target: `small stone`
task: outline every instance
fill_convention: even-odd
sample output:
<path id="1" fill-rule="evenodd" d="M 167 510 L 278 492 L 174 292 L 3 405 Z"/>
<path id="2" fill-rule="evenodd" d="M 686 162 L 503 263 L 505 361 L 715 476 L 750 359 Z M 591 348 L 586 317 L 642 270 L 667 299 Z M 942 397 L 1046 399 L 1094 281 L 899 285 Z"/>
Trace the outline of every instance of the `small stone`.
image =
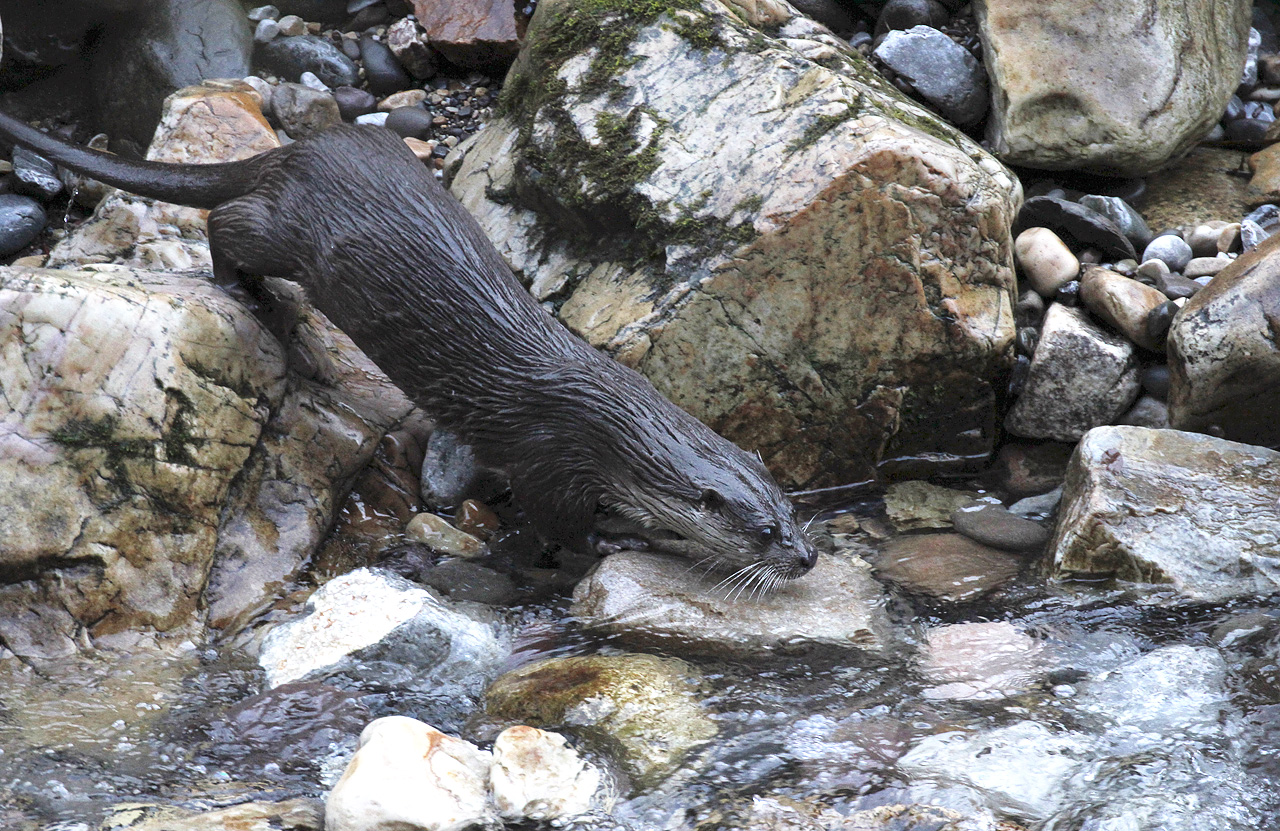
<path id="1" fill-rule="evenodd" d="M 1136 258 L 1134 246 L 1116 224 L 1105 216 L 1081 204 L 1052 196 L 1039 196 L 1027 200 L 1019 214 L 1019 222 L 1026 226 L 1042 226 L 1052 229 L 1067 241 L 1074 240 L 1080 248 L 1095 247 L 1111 258 Z"/>
<path id="2" fill-rule="evenodd" d="M 251 87 L 257 93 L 259 100 L 259 107 L 263 114 L 269 118 L 273 116 L 273 107 L 272 98 L 275 86 L 260 77 L 251 75 L 242 79 L 243 82 Z"/>
<path id="3" fill-rule="evenodd" d="M 445 734 L 420 721 L 402 716 L 389 716 L 372 721 L 361 734 L 359 748 L 326 800 L 325 831 L 368 831 L 372 829 L 414 829 L 418 831 L 442 831 L 479 825 L 488 826 L 495 819 L 489 798 L 488 780 L 493 756 L 463 740 Z"/>
<path id="4" fill-rule="evenodd" d="M 1046 306 L 1043 298 L 1035 290 L 1028 290 L 1021 293 L 1015 306 L 1015 317 L 1019 326 L 1029 326 L 1037 324 L 1043 316 Z"/>
<path id="5" fill-rule="evenodd" d="M 905 535 L 894 538 L 869 557 L 878 576 L 900 586 L 907 591 L 954 602 L 969 601 L 991 592 L 1017 575 L 1025 561 L 1019 556 L 978 543 L 958 533 L 925 533 Z"/>
<path id="6" fill-rule="evenodd" d="M 1169 267 L 1163 260 L 1151 259 L 1142 263 L 1135 272 L 1134 278 L 1145 284 L 1159 287 L 1159 281 L 1171 273 Z"/>
<path id="7" fill-rule="evenodd" d="M 1030 443 L 1008 442 L 1001 448 L 985 478 L 993 487 L 1013 498 L 1021 498 L 1045 493 L 1061 485 L 1073 446 L 1065 443 Z"/>
<path id="8" fill-rule="evenodd" d="M 55 165 L 36 153 L 19 146 L 15 146 L 12 154 L 15 182 L 15 189 L 18 193 L 31 196 L 42 201 L 47 201 L 62 192 L 64 186 Z"/>
<path id="9" fill-rule="evenodd" d="M 286 80 L 295 81 L 306 71 L 312 72 L 331 89 L 340 86 L 356 86 L 360 80 L 358 66 L 338 48 L 326 40 L 310 35 L 301 35 L 294 37 L 277 37 L 267 43 L 259 43 L 255 50 L 255 60 L 263 69 L 273 72 Z"/>
<path id="10" fill-rule="evenodd" d="M 376 95 L 385 95 L 409 88 L 413 83 L 390 48 L 384 43 L 366 34 L 358 41 L 369 90 Z"/>
<path id="11" fill-rule="evenodd" d="M 460 505 L 455 517 L 456 524 L 459 530 L 483 540 L 489 539 L 500 527 L 500 522 L 496 514 L 487 506 L 483 503 L 473 499 L 467 499 Z"/>
<path id="12" fill-rule="evenodd" d="M 417 580 L 440 591 L 451 599 L 500 606 L 513 602 L 519 595 L 512 578 L 472 561 L 454 558 L 450 558 L 420 572 L 417 576 Z"/>
<path id="13" fill-rule="evenodd" d="M 330 94 L 331 92 L 330 88 L 313 73 L 309 71 L 301 73 L 299 83 L 305 86 L 323 93 Z"/>
<path id="14" fill-rule="evenodd" d="M 1053 296 L 1053 300 L 1056 304 L 1071 308 L 1079 306 L 1080 280 L 1071 280 L 1061 286 Z"/>
<path id="15" fill-rule="evenodd" d="M 1270 233 L 1257 223 L 1248 219 L 1241 221 L 1240 238 L 1241 248 L 1242 252 L 1247 252 L 1255 248 L 1270 236 Z"/>
<path id="16" fill-rule="evenodd" d="M 986 73 L 970 53 L 937 29 L 921 25 L 902 31 L 890 31 L 873 53 L 901 78 L 906 79 L 921 97 L 936 108 L 947 119 L 960 126 L 974 125 L 985 117 L 988 106 Z"/>
<path id="17" fill-rule="evenodd" d="M 1257 118 L 1240 118 L 1224 123 L 1225 140 L 1253 145 L 1261 145 L 1266 141 L 1268 130 L 1272 122 Z"/>
<path id="18" fill-rule="evenodd" d="M 441 517 L 427 512 L 416 516 L 409 523 L 405 530 L 406 539 L 422 543 L 441 553 L 468 558 L 474 558 L 483 555 L 486 549 L 482 541 L 473 536 L 454 527 Z"/>
<path id="19" fill-rule="evenodd" d="M 1124 200 L 1116 196 L 1086 195 L 1080 198 L 1079 203 L 1111 220 L 1135 247 L 1145 246 L 1151 241 L 1153 234 L 1140 214 Z"/>
<path id="20" fill-rule="evenodd" d="M 279 26 L 275 20 L 271 19 L 263 19 L 257 23 L 254 33 L 254 41 L 260 43 L 265 43 L 270 41 L 280 35 L 280 31 Z"/>
<path id="21" fill-rule="evenodd" d="M 0 194 L 0 257 L 7 257 L 20 251 L 32 242 L 44 228 L 47 221 L 46 213 L 40 204 L 30 197 L 14 194 Z"/>
<path id="22" fill-rule="evenodd" d="M 1035 347 L 1038 342 L 1039 334 L 1038 330 L 1034 327 L 1023 327 L 1018 330 L 1016 341 L 1017 348 L 1020 353 L 1029 357 L 1034 355 Z"/>
<path id="23" fill-rule="evenodd" d="M 1181 272 L 1192 258 L 1193 254 L 1191 247 L 1181 237 L 1171 234 L 1164 234 L 1153 239 L 1143 252 L 1143 261 L 1157 259 L 1163 261 L 1171 271 Z"/>
<path id="24" fill-rule="evenodd" d="M 377 107 L 377 100 L 375 96 L 367 91 L 350 86 L 341 86 L 333 91 L 333 97 L 338 106 L 341 117 L 345 121 L 354 121 L 359 117 L 375 111 Z"/>
<path id="25" fill-rule="evenodd" d="M 1139 263 L 1133 259 L 1128 258 L 1120 260 L 1113 264 L 1112 268 L 1115 272 L 1128 277 L 1133 277 L 1136 273 Z"/>
<path id="26" fill-rule="evenodd" d="M 1056 488 L 1044 493 L 1024 498 L 1009 506 L 1010 512 L 1025 518 L 1048 518 L 1053 515 L 1061 501 L 1064 487 L 1060 484 Z"/>
<path id="27" fill-rule="evenodd" d="M 416 89 L 395 92 L 377 103 L 377 110 L 388 112 L 401 107 L 414 107 L 423 103 L 427 98 L 426 90 Z"/>
<path id="28" fill-rule="evenodd" d="M 1196 257 L 1189 261 L 1183 271 L 1184 277 L 1194 279 L 1200 277 L 1215 275 L 1231 263 L 1230 258 L 1213 256 L 1214 257 Z"/>
<path id="29" fill-rule="evenodd" d="M 300 84 L 282 83 L 276 89 L 273 95 L 274 112 L 285 132 L 295 140 L 316 134 L 342 123 L 338 105 L 331 95 Z"/>
<path id="30" fill-rule="evenodd" d="M 1152 342 L 1165 342 L 1173 318 L 1179 308 L 1176 301 L 1170 300 L 1152 309 L 1147 316 L 1144 327 L 1146 339 Z"/>
<path id="31" fill-rule="evenodd" d="M 381 112 L 374 112 L 359 116 L 355 119 L 355 123 L 361 125 L 365 125 L 384 126 L 389 114 Z"/>
<path id="32" fill-rule="evenodd" d="M 415 138 L 405 138 L 403 141 L 420 161 L 427 162 L 431 159 L 433 150 L 435 145 L 429 143 Z"/>
<path id="33" fill-rule="evenodd" d="M 1169 299 L 1173 300 L 1192 296 L 1203 287 L 1193 279 L 1174 273 L 1166 273 L 1156 281 L 1155 287 Z"/>
<path id="34" fill-rule="evenodd" d="M 1217 249 L 1221 253 L 1238 253 L 1241 248 L 1241 223 L 1231 223 L 1222 228 L 1219 234 Z"/>
<path id="35" fill-rule="evenodd" d="M 307 33 L 306 24 L 298 15 L 287 15 L 278 19 L 279 33 L 287 37 L 291 37 L 303 35 Z"/>
<path id="36" fill-rule="evenodd" d="M 1191 248 L 1194 257 L 1212 257 L 1218 253 L 1218 240 L 1221 230 L 1207 224 L 1202 224 L 1194 227 L 1186 236 L 1186 241 Z"/>
<path id="37" fill-rule="evenodd" d="M 1164 338 L 1152 339 L 1148 336 L 1147 322 L 1151 311 L 1166 302 L 1167 298 L 1162 293 L 1139 282 L 1097 266 L 1089 266 L 1081 282 L 1081 300 L 1091 312 L 1114 327 L 1135 343 L 1153 351 L 1163 351 Z"/>
<path id="38" fill-rule="evenodd" d="M 935 0 L 889 0 L 881 11 L 876 23 L 875 34 L 879 35 L 894 30 L 907 30 L 917 26 L 927 26 L 940 30 L 948 21 L 950 17 L 945 7 Z"/>
<path id="39" fill-rule="evenodd" d="M 426 80 L 432 78 L 437 72 L 437 57 L 435 51 L 430 47 L 425 33 L 418 25 L 415 19 L 407 17 L 393 24 L 388 30 L 386 36 L 386 43 L 403 67 L 417 80 Z"/>
<path id="40" fill-rule="evenodd" d="M 507 728 L 493 741 L 493 760 L 489 778 L 494 801 L 500 816 L 509 821 L 531 820 L 544 823 L 585 814 L 602 780 L 599 770 L 581 759 L 561 735 L 524 725 Z"/>
<path id="41" fill-rule="evenodd" d="M 1024 230 L 1015 240 L 1015 256 L 1029 282 L 1031 288 L 1044 298 L 1050 298 L 1064 284 L 1077 278 L 1080 270 L 1080 262 L 1061 239 L 1052 231 L 1046 228 L 1036 227 Z"/>
<path id="42" fill-rule="evenodd" d="M 1141 396 L 1130 410 L 1116 422 L 1123 425 L 1162 429 L 1169 427 L 1168 409 L 1165 402 L 1150 396 Z"/>
<path id="43" fill-rule="evenodd" d="M 265 5 L 251 9 L 247 14 L 248 19 L 255 22 L 266 20 L 278 20 L 280 13 L 279 9 L 273 5 Z"/>
<path id="44" fill-rule="evenodd" d="M 924 529 L 951 528 L 951 513 L 962 506 L 972 504 L 977 501 L 976 494 L 969 491 L 953 489 L 918 480 L 910 480 L 891 484 L 884 494 L 885 510 L 889 520 L 898 531 L 906 531 Z"/>
<path id="45" fill-rule="evenodd" d="M 1042 549 L 1050 537 L 1049 531 L 1038 524 L 1014 515 L 1002 506 L 990 504 L 978 504 L 960 508 L 951 514 L 952 523 L 956 531 L 975 541 L 998 549 L 1027 552 L 1034 552 Z"/>
<path id="46" fill-rule="evenodd" d="M 1170 369 L 1165 363 L 1145 367 L 1140 374 L 1140 384 L 1145 392 L 1161 401 L 1167 401 L 1170 388 Z"/>
<path id="47" fill-rule="evenodd" d="M 383 125 L 402 137 L 411 137 L 425 140 L 430 136 L 432 129 L 432 116 L 423 107 L 402 107 L 388 113 Z"/>

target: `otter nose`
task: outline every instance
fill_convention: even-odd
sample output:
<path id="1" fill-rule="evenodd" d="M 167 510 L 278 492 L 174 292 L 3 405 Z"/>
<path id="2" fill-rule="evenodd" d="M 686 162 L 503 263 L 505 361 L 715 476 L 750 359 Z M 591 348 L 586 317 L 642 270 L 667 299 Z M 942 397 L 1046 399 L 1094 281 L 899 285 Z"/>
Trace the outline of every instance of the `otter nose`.
<path id="1" fill-rule="evenodd" d="M 815 566 L 818 558 L 818 550 L 816 546 L 810 545 L 806 545 L 800 554 L 800 562 L 806 570 L 811 569 Z"/>

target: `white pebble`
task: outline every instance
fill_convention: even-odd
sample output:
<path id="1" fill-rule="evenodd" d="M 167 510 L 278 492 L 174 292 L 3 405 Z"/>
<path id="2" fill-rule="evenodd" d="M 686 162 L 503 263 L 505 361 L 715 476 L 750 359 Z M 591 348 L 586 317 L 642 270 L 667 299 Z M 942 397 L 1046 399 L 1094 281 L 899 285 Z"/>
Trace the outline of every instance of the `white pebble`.
<path id="1" fill-rule="evenodd" d="M 1080 268 L 1080 262 L 1061 239 L 1052 230 L 1037 227 L 1028 229 L 1019 234 L 1015 242 L 1015 255 L 1032 288 L 1043 297 L 1051 298 L 1062 285 L 1077 278 Z"/>
<path id="2" fill-rule="evenodd" d="M 296 15 L 287 15 L 279 19 L 278 23 L 280 33 L 286 36 L 296 36 L 304 34 L 307 32 L 306 22 Z"/>

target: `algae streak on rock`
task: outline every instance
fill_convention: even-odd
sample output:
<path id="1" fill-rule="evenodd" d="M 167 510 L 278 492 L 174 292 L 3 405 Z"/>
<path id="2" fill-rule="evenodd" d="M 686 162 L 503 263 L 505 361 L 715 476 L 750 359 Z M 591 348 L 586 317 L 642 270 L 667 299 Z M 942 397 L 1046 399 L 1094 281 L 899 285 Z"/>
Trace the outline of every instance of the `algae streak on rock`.
<path id="1" fill-rule="evenodd" d="M 504 93 L 505 114 L 451 160 L 452 187 L 539 299 L 552 303 L 567 326 L 646 375 L 671 399 L 743 446 L 759 450 L 772 470 L 790 487 L 816 488 L 869 479 L 893 460 L 926 458 L 941 466 L 987 456 L 995 433 L 995 387 L 1007 370 L 1013 333 L 1010 221 L 1021 199 L 1017 180 L 969 139 L 899 96 L 839 39 L 798 15 L 766 33 L 752 28 L 717 2 L 637 3 L 624 0 L 545 0 Z"/>

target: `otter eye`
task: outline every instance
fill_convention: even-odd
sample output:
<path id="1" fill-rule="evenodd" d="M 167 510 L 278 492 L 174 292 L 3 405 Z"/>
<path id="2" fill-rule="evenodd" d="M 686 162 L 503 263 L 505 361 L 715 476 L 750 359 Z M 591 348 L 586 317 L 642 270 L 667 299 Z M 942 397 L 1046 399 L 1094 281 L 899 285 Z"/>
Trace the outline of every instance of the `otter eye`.
<path id="1" fill-rule="evenodd" d="M 780 532 L 778 525 L 774 524 L 760 529 L 758 532 L 758 537 L 761 543 L 770 543 L 777 539 Z"/>
<path id="2" fill-rule="evenodd" d="M 709 511 L 715 511 L 720 509 L 724 504 L 724 499 L 718 492 L 712 489 L 708 489 L 703 491 L 700 497 L 700 504 L 703 509 Z"/>

